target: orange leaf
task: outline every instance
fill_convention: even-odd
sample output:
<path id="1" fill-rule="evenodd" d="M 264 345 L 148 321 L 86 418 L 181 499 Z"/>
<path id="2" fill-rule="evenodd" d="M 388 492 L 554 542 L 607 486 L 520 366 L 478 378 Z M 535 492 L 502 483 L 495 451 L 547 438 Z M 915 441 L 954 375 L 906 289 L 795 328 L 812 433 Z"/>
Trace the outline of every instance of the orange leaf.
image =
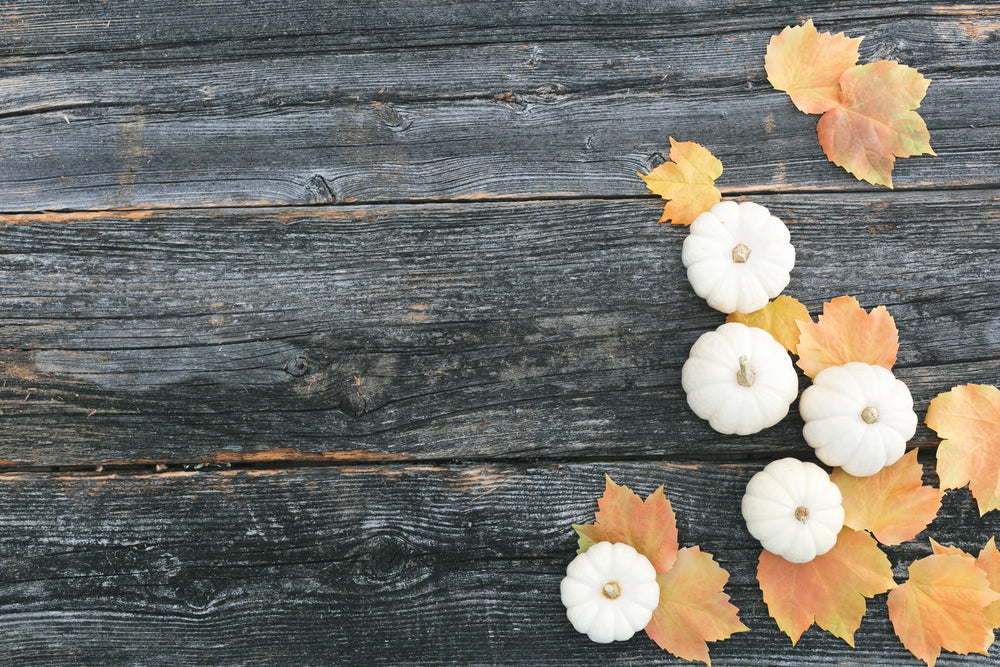
<path id="1" fill-rule="evenodd" d="M 844 168 L 860 180 L 892 187 L 891 173 L 895 158 L 934 153 L 929 143 L 929 133 L 923 120 L 916 111 L 930 82 L 914 69 L 892 61 L 879 61 L 868 65 L 856 66 L 846 71 L 840 79 L 841 103 L 827 111 L 816 126 L 819 142 L 830 161 Z"/>
<path id="2" fill-rule="evenodd" d="M 670 137 L 671 148 L 668 161 L 651 170 L 648 175 L 638 174 L 645 182 L 647 189 L 667 200 L 659 222 L 671 220 L 673 224 L 690 225 L 698 215 L 708 210 L 721 200 L 721 192 L 713 185 L 723 170 L 722 163 L 705 148 L 695 142 L 676 142 Z"/>
<path id="3" fill-rule="evenodd" d="M 807 308 L 797 300 L 785 295 L 780 295 L 761 309 L 748 314 L 733 312 L 727 316 L 726 322 L 738 322 L 751 327 L 761 328 L 769 333 L 789 351 L 794 353 L 799 339 L 799 328 L 796 322 L 801 321 L 812 322 Z"/>
<path id="4" fill-rule="evenodd" d="M 711 554 L 701 552 L 697 546 L 678 550 L 675 564 L 665 573 L 658 574 L 657 579 L 660 589 L 660 601 L 646 630 L 647 635 L 662 648 L 683 659 L 691 661 L 697 660 L 710 664 L 707 642 L 726 639 L 734 633 L 749 630 L 737 617 L 738 609 L 729 602 L 729 597 L 722 590 L 729 577 L 728 573 L 715 562 Z"/>
<path id="5" fill-rule="evenodd" d="M 931 402 L 924 422 L 943 439 L 937 450 L 937 472 L 943 489 L 959 488 L 967 484 L 977 501 L 981 516 L 992 509 L 1000 509 L 1000 391 L 995 386 L 967 384 L 938 395 Z"/>
<path id="6" fill-rule="evenodd" d="M 796 352 L 799 357 L 797 365 L 811 378 L 825 368 L 844 364 L 853 361 L 862 362 L 891 369 L 895 362 L 898 349 L 898 333 L 893 319 L 883 305 L 866 314 L 854 297 L 842 296 L 824 304 L 823 314 L 818 317 L 818 322 L 799 322 L 800 337 Z"/>
<path id="7" fill-rule="evenodd" d="M 812 20 L 807 20 L 803 26 L 787 27 L 778 35 L 772 37 L 768 45 L 765 58 L 765 66 L 769 81 L 775 89 L 787 92 L 797 108 L 806 113 L 822 113 L 840 104 L 840 79 L 844 72 L 856 64 L 859 56 L 858 47 L 863 38 L 849 38 L 840 33 L 835 35 L 828 32 L 820 33 L 814 28 Z"/>
<path id="8" fill-rule="evenodd" d="M 915 656 L 932 666 L 943 649 L 962 654 L 973 652 L 985 654 L 994 639 L 993 630 L 984 613 L 985 609 L 1000 598 L 1000 594 L 991 589 L 986 575 L 967 554 L 955 554 L 950 549 L 918 560 L 910 565 L 908 581 L 889 593 L 888 602 L 889 615 L 896 633 L 906 648 Z"/>
<path id="9" fill-rule="evenodd" d="M 991 538 L 981 551 L 979 557 L 975 559 L 976 565 L 985 573 L 993 591 L 1000 593 L 1000 553 L 995 546 L 995 539 Z M 987 606 L 984 612 L 987 620 L 994 629 L 1000 627 L 1000 599 Z M 954 546 L 943 546 L 931 539 L 933 554 L 948 554 L 964 556 L 971 559 L 971 555 Z"/>
<path id="10" fill-rule="evenodd" d="M 910 540 L 927 527 L 936 516 L 941 504 L 942 491 L 922 484 L 922 467 L 917 460 L 917 450 L 913 449 L 895 463 L 868 477 L 853 477 L 839 468 L 834 469 L 831 478 L 841 491 L 845 516 L 845 525 L 857 530 L 869 530 L 882 544 L 895 545 Z"/>
<path id="11" fill-rule="evenodd" d="M 833 549 L 807 563 L 794 564 L 766 551 L 762 552 L 759 561 L 757 578 L 770 614 L 777 622 L 779 628 L 791 638 L 794 645 L 814 621 L 821 627 L 854 646 L 853 637 L 866 610 L 866 599 L 895 587 L 889 560 L 869 534 L 844 527 Z"/>
<path id="12" fill-rule="evenodd" d="M 578 553 L 582 553 L 595 543 L 602 541 L 627 543 L 648 558 L 658 573 L 666 572 L 674 564 L 678 548 L 677 533 L 675 516 L 669 502 L 665 497 L 661 486 L 643 501 L 627 487 L 616 485 L 610 477 L 606 475 L 606 486 L 604 494 L 598 501 L 599 510 L 595 516 L 596 524 L 572 525 L 579 536 Z"/>

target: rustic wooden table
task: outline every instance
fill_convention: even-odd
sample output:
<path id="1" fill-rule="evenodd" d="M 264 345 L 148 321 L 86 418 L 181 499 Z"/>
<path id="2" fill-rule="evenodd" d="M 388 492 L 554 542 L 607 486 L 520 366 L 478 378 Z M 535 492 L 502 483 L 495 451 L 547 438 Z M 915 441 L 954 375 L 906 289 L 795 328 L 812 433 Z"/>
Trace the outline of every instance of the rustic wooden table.
<path id="1" fill-rule="evenodd" d="M 743 485 L 766 462 L 785 455 L 809 456 L 797 412 L 757 437 L 720 437 L 687 409 L 678 375 L 690 344 L 722 319 L 689 289 L 679 259 L 683 230 L 655 224 L 662 206 L 635 175 L 664 161 L 669 137 L 703 143 L 724 162 L 723 195 L 760 201 L 789 223 L 799 259 L 788 292 L 816 311 L 829 298 L 852 293 L 865 307 L 887 304 L 901 332 L 897 375 L 911 386 L 921 416 L 932 396 L 962 382 L 1000 382 L 1000 4 L 708 0 L 344 2 L 12 0 L 0 8 L 3 74 L 0 83 L 0 281 L 3 382 L 0 394 L 0 660 L 7 664 L 322 664 L 333 663 L 680 664 L 644 637 L 609 646 L 591 644 L 566 621 L 557 588 L 576 546 L 570 523 L 590 520 L 607 473 L 645 495 L 662 483 L 678 514 L 681 545 L 702 545 L 732 574 L 727 589 L 751 631 L 711 647 L 715 665 L 918 664 L 893 635 L 883 594 L 872 601 L 853 648 L 815 627 L 794 648 L 768 615 L 754 577 L 759 546 L 746 532 L 738 511 Z M 938 155 L 898 161 L 895 190 L 867 186 L 826 161 L 816 141 L 815 123 L 766 82 L 762 59 L 770 35 L 809 16 L 823 29 L 863 36 L 862 61 L 889 57 L 914 67 L 933 80 L 921 110 Z M 997 512 L 981 519 L 967 490 L 950 492 L 930 535 L 975 550 L 1000 530 Z M 898 580 L 911 560 L 931 552 L 925 536 L 889 551 Z M 914 440 L 932 481 L 935 438 L 922 424 Z M 943 656 L 939 664 L 996 664 L 1000 647 L 986 657 Z"/>

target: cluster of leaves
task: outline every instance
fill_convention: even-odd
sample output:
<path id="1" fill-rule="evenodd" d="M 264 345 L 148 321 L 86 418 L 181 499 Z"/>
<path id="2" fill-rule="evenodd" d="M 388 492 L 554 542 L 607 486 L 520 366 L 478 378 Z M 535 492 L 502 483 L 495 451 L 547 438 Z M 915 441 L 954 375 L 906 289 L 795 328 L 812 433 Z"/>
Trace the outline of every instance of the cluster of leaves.
<path id="1" fill-rule="evenodd" d="M 831 476 L 842 492 L 846 524 L 833 550 L 805 564 L 793 564 L 764 551 L 759 559 L 758 578 L 770 614 L 794 643 L 813 622 L 853 646 L 853 637 L 865 612 L 865 599 L 889 590 L 888 607 L 893 626 L 904 647 L 931 666 L 943 649 L 960 653 L 983 652 L 993 643 L 993 630 L 1000 626 L 1000 555 L 991 539 L 976 559 L 953 547 L 944 548 L 930 540 L 934 554 L 910 564 L 908 580 L 897 587 L 887 558 L 877 544 L 895 545 L 912 539 L 932 522 L 940 508 L 943 491 L 922 484 L 922 469 L 914 449 L 872 477 L 856 478 L 836 468 Z M 882 305 L 867 313 L 852 296 L 838 297 L 825 304 L 815 323 L 804 306 L 792 297 L 780 296 L 755 313 L 730 315 L 728 319 L 765 329 L 798 358 L 797 364 L 810 378 L 826 367 L 857 361 L 892 368 L 898 353 L 898 332 L 888 311 Z M 937 472 L 945 489 L 969 485 L 982 513 L 1000 507 L 1000 389 L 965 384 L 933 399 L 925 421 L 944 439 L 937 453 Z"/>
<path id="2" fill-rule="evenodd" d="M 934 155 L 925 123 L 916 111 L 930 82 L 914 69 L 894 61 L 879 61 L 864 65 L 857 65 L 862 38 L 848 38 L 843 34 L 819 33 L 810 19 L 802 26 L 788 27 L 771 39 L 766 52 L 765 63 L 768 79 L 775 89 L 787 92 L 796 108 L 808 114 L 823 114 L 817 126 L 819 143 L 830 161 L 851 173 L 860 180 L 892 187 L 891 173 L 896 158 L 927 154 Z"/>
<path id="3" fill-rule="evenodd" d="M 628 543 L 650 560 L 656 570 L 660 593 L 659 604 L 645 630 L 648 636 L 662 648 L 686 660 L 698 660 L 710 664 L 707 642 L 722 640 L 748 629 L 738 618 L 738 611 L 722 590 L 730 575 L 708 554 L 695 547 L 679 548 L 675 516 L 661 486 L 643 501 L 627 487 L 618 485 L 607 475 L 605 493 L 599 500 L 594 524 L 573 525 L 579 537 L 579 554 L 601 541 Z"/>

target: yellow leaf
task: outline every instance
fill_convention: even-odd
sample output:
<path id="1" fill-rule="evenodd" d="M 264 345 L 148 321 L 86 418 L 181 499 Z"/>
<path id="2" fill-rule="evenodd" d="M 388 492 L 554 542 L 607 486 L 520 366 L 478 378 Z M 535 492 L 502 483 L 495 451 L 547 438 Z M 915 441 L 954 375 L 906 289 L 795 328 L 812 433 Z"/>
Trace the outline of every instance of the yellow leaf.
<path id="1" fill-rule="evenodd" d="M 630 545 L 650 561 L 658 573 L 668 571 L 674 563 L 678 547 L 676 521 L 671 505 L 664 495 L 662 486 L 648 496 L 645 503 L 627 487 L 618 485 L 607 475 L 604 496 L 598 500 L 599 511 L 595 515 L 595 524 L 573 525 L 579 536 L 579 554 L 584 552 L 591 546 L 600 541 L 622 542 Z"/>
<path id="2" fill-rule="evenodd" d="M 856 64 L 859 56 L 858 47 L 863 38 L 849 38 L 840 33 L 835 35 L 828 32 L 819 33 L 815 28 L 811 19 L 801 26 L 787 27 L 778 35 L 772 37 L 768 45 L 765 58 L 765 66 L 769 81 L 775 89 L 787 92 L 797 108 L 806 113 L 822 113 L 840 103 L 840 79 L 844 72 Z"/>
<path id="3" fill-rule="evenodd" d="M 929 143 L 929 133 L 923 120 L 916 111 L 930 82 L 914 69 L 892 61 L 880 61 L 851 68 L 840 78 L 841 102 L 823 115 L 817 126 L 818 140 L 829 160 L 845 169 L 860 180 L 892 187 L 891 173 L 896 158 L 925 154 L 935 155 Z"/>
<path id="4" fill-rule="evenodd" d="M 943 489 L 959 488 L 968 484 L 972 495 L 976 498 L 981 516 L 991 510 L 1000 509 L 1000 390 L 990 385 L 967 384 L 936 396 L 931 402 L 924 422 L 943 439 L 937 450 L 937 472 Z"/>
<path id="5" fill-rule="evenodd" d="M 796 299 L 785 295 L 780 295 L 761 309 L 748 314 L 733 312 L 727 316 L 726 322 L 738 322 L 748 326 L 763 329 L 769 333 L 790 352 L 795 353 L 800 334 L 797 322 L 801 321 L 812 322 L 807 308 Z"/>
<path id="6" fill-rule="evenodd" d="M 865 599 L 887 591 L 895 586 L 889 561 L 872 537 L 865 532 L 856 532 L 846 527 L 841 530 L 834 548 L 806 563 L 794 564 L 766 551 L 762 552 L 759 561 L 757 578 L 770 614 L 795 644 L 813 622 L 853 646 L 853 637 L 860 624 L 866 609 Z"/>
<path id="7" fill-rule="evenodd" d="M 991 537 L 989 541 L 981 551 L 979 557 L 975 559 L 977 567 L 985 573 L 993 591 L 1000 593 L 1000 553 L 995 544 L 995 539 Z M 987 620 L 994 629 L 1000 627 L 1000 599 L 985 608 L 984 613 Z M 934 554 L 947 554 L 963 556 L 972 559 L 971 555 L 954 546 L 943 546 L 931 539 L 932 550 Z"/>
<path id="8" fill-rule="evenodd" d="M 825 368 L 855 361 L 891 368 L 895 362 L 898 350 L 898 333 L 893 319 L 883 305 L 866 314 L 854 297 L 842 296 L 824 304 L 823 313 L 815 323 L 811 321 L 798 323 L 800 335 L 796 352 L 799 357 L 797 365 L 811 378 Z"/>
<path id="9" fill-rule="evenodd" d="M 723 170 L 722 163 L 701 145 L 693 142 L 676 142 L 670 137 L 671 148 L 668 161 L 651 170 L 648 175 L 638 174 L 644 181 L 649 190 L 667 200 L 659 223 L 671 220 L 673 224 L 690 225 L 698 215 L 708 210 L 721 200 L 721 192 L 713 185 Z"/>
<path id="10" fill-rule="evenodd" d="M 917 450 L 913 449 L 895 463 L 868 477 L 853 477 L 839 468 L 834 469 L 831 478 L 841 490 L 845 515 L 845 525 L 856 530 L 869 530 L 882 544 L 895 545 L 910 540 L 927 527 L 936 516 L 941 504 L 942 492 L 938 489 L 922 485 L 922 467 L 917 460 Z"/>
<path id="11" fill-rule="evenodd" d="M 986 575 L 967 554 L 955 554 L 949 550 L 920 559 L 909 566 L 909 580 L 888 594 L 889 615 L 895 631 L 905 647 L 917 658 L 932 666 L 943 649 L 962 654 L 986 653 L 994 638 L 993 630 L 984 613 L 985 609 L 1000 598 L 1000 594 L 991 589 Z"/>
<path id="12" fill-rule="evenodd" d="M 678 550 L 676 561 L 670 570 L 657 576 L 660 587 L 660 603 L 646 629 L 647 635 L 662 648 L 683 659 L 691 661 L 697 660 L 710 664 L 707 642 L 722 640 L 748 629 L 738 618 L 738 609 L 729 602 L 729 597 L 722 590 L 729 577 L 728 573 L 716 563 L 711 555 L 700 551 L 697 546 Z"/>

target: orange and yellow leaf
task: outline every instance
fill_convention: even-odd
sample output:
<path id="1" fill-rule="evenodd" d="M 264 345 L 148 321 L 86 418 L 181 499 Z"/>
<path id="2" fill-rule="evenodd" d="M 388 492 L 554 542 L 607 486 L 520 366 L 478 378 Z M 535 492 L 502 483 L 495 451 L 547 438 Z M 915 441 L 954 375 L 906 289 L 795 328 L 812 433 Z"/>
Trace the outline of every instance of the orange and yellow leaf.
<path id="1" fill-rule="evenodd" d="M 966 384 L 939 395 L 931 401 L 924 422 L 943 439 L 937 450 L 937 472 L 943 489 L 959 488 L 968 484 L 972 495 L 976 498 L 981 516 L 991 510 L 1000 509 L 1000 390 L 990 385 Z"/>
<path id="2" fill-rule="evenodd" d="M 1000 553 L 995 544 L 995 539 L 991 537 L 975 560 L 976 564 L 986 575 L 992 590 L 1000 594 Z M 1000 599 L 985 608 L 984 613 L 987 620 L 994 629 L 1000 627 Z M 947 554 L 964 556 L 972 560 L 972 555 L 954 546 L 943 546 L 931 539 L 932 550 L 934 554 Z"/>
<path id="3" fill-rule="evenodd" d="M 932 667 L 943 649 L 961 654 L 986 653 L 994 638 L 993 629 L 985 614 L 985 609 L 1000 598 L 1000 594 L 991 589 L 986 573 L 977 566 L 976 561 L 966 554 L 957 554 L 949 549 L 939 552 L 910 564 L 908 581 L 889 593 L 888 602 L 889 616 L 898 637 L 912 654 Z"/>
<path id="4" fill-rule="evenodd" d="M 667 200 L 659 223 L 671 220 L 673 224 L 690 225 L 698 215 L 708 210 L 721 200 L 721 192 L 714 186 L 714 182 L 723 172 L 723 164 L 701 145 L 693 142 L 676 142 L 670 137 L 671 148 L 668 161 L 651 170 L 647 175 L 639 174 L 649 190 Z"/>
<path id="5" fill-rule="evenodd" d="M 758 567 L 758 581 L 770 614 L 795 644 L 813 622 L 853 646 L 853 638 L 866 610 L 866 599 L 895 587 L 889 560 L 868 533 L 844 527 L 833 549 L 807 563 L 794 564 L 766 551 L 761 552 Z"/>
<path id="6" fill-rule="evenodd" d="M 930 145 L 929 132 L 923 120 L 915 110 L 919 107 L 930 82 L 914 69 L 892 61 L 879 61 L 847 70 L 840 79 L 841 102 L 823 115 L 816 128 L 819 142 L 830 161 L 851 173 L 860 180 L 892 187 L 891 175 L 895 158 L 934 153 Z"/>
<path id="7" fill-rule="evenodd" d="M 897 462 L 868 477 L 853 477 L 839 468 L 834 469 L 831 478 L 841 490 L 845 515 L 845 525 L 856 530 L 869 530 L 881 544 L 896 545 L 912 539 L 932 522 L 940 508 L 943 493 L 939 489 L 922 485 L 922 467 L 917 460 L 917 450 L 912 449 Z"/>
<path id="8" fill-rule="evenodd" d="M 794 353 L 797 347 L 800 333 L 797 321 L 812 322 L 807 307 L 795 299 L 785 295 L 780 295 L 762 308 L 749 314 L 735 312 L 727 315 L 726 322 L 738 322 L 751 327 L 761 328 L 769 333 L 790 352 Z"/>
<path id="9" fill-rule="evenodd" d="M 603 541 L 627 543 L 649 559 L 658 573 L 666 572 L 674 564 L 678 548 L 676 520 L 669 501 L 665 498 L 662 486 L 649 495 L 644 502 L 626 486 L 619 486 L 607 475 L 605 493 L 598 501 L 599 509 L 595 516 L 595 524 L 573 525 L 579 536 L 578 552 L 582 553 L 595 543 Z"/>
<path id="10" fill-rule="evenodd" d="M 749 630 L 738 618 L 738 609 L 730 603 L 723 589 L 729 577 L 728 573 L 715 562 L 711 554 L 701 552 L 697 546 L 678 550 L 675 564 L 670 570 L 657 576 L 660 587 L 660 601 L 646 630 L 647 635 L 662 648 L 685 660 L 710 663 L 707 643 L 728 638 L 734 633 Z"/>
<path id="11" fill-rule="evenodd" d="M 852 296 L 842 296 L 824 304 L 823 311 L 817 322 L 807 321 L 798 323 L 800 335 L 796 353 L 799 357 L 797 365 L 811 378 L 825 368 L 855 361 L 891 368 L 895 362 L 898 350 L 898 333 L 894 321 L 884 306 L 880 306 L 867 313 Z"/>
<path id="12" fill-rule="evenodd" d="M 825 112 L 840 103 L 840 80 L 845 71 L 855 65 L 859 57 L 858 47 L 863 38 L 848 38 L 844 34 L 818 33 L 811 19 L 801 26 L 787 27 L 778 35 L 772 37 L 768 45 L 765 58 L 765 66 L 769 81 L 775 89 L 787 92 L 796 107 L 806 113 L 816 114 Z"/>

